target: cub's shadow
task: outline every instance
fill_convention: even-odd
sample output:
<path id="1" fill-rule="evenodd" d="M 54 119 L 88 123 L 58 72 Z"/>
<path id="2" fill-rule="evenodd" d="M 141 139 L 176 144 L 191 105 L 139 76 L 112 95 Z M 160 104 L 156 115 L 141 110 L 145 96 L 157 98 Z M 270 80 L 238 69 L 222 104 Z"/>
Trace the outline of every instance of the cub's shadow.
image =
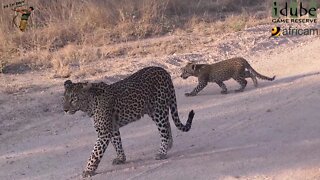
<path id="1" fill-rule="evenodd" d="M 320 72 L 309 72 L 311 73 L 302 74 L 291 76 L 280 78 L 276 76 L 275 80 L 274 80 L 270 82 L 264 80 L 258 79 L 258 87 L 254 87 L 252 82 L 250 78 L 245 78 L 248 82 L 247 86 L 246 87 L 243 92 L 253 91 L 257 89 L 280 84 L 284 84 L 296 81 L 296 80 L 308 77 L 320 75 Z M 242 92 L 235 92 L 235 90 L 241 86 L 238 83 L 233 80 L 227 80 L 229 81 L 225 81 L 225 83 L 228 89 L 228 94 L 222 94 L 220 93 L 221 89 L 216 83 L 209 83 L 197 96 L 219 95 L 226 96 L 229 94 L 237 94 Z M 193 88 L 188 88 L 188 92 L 190 91 L 191 93 L 192 89 Z"/>
<path id="2" fill-rule="evenodd" d="M 320 75 L 320 72 L 311 72 L 309 73 L 296 75 L 282 78 L 278 79 L 276 78 L 274 82 L 271 84 L 276 84 L 289 83 L 299 79 L 307 77 Z"/>

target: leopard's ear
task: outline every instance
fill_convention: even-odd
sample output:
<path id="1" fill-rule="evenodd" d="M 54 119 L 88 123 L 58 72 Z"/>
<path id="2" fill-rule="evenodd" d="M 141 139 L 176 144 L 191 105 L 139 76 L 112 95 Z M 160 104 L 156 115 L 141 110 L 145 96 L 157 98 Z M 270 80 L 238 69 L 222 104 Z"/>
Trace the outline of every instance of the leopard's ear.
<path id="1" fill-rule="evenodd" d="M 71 80 L 66 80 L 64 83 L 64 85 L 65 89 L 70 88 L 72 85 L 73 84 Z"/>
<path id="2" fill-rule="evenodd" d="M 83 91 L 84 90 L 88 90 L 92 87 L 92 83 L 84 83 L 82 86 Z"/>

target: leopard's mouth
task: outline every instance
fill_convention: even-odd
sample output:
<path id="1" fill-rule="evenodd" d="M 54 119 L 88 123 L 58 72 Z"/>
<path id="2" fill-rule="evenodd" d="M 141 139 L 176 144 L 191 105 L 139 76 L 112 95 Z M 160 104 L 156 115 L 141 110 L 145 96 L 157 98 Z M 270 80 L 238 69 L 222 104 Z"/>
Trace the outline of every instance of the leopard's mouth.
<path id="1" fill-rule="evenodd" d="M 65 114 L 71 114 L 71 115 L 76 113 L 76 111 L 68 110 L 66 109 L 64 110 Z"/>
<path id="2" fill-rule="evenodd" d="M 181 78 L 186 79 L 190 76 L 187 76 L 181 75 Z"/>

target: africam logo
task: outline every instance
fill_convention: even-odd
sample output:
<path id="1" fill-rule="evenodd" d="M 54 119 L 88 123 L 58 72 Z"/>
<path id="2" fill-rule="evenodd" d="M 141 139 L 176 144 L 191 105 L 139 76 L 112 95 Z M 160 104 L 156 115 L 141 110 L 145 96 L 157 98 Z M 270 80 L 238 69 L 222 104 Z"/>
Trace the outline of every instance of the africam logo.
<path id="1" fill-rule="evenodd" d="M 273 37 L 278 37 L 282 35 L 283 36 L 289 36 L 306 35 L 319 35 L 319 29 L 315 28 L 298 28 L 292 27 L 290 26 L 289 28 L 285 28 L 281 29 L 280 27 L 275 27 L 271 29 L 271 34 L 270 38 Z"/>
<path id="2" fill-rule="evenodd" d="M 271 32 L 271 36 L 269 37 L 279 37 L 281 33 L 281 28 L 279 27 L 275 27 L 273 28 L 272 28 Z"/>

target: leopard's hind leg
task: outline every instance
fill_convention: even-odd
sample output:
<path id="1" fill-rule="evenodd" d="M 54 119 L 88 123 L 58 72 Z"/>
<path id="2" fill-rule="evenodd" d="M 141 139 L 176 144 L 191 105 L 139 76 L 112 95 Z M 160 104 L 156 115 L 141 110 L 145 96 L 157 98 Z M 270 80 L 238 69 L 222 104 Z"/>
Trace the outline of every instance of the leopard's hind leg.
<path id="1" fill-rule="evenodd" d="M 169 132 L 169 139 L 168 146 L 168 150 L 172 148 L 173 144 L 173 139 L 171 129 L 170 122 L 168 122 L 168 128 L 167 128 Z"/>
<path id="2" fill-rule="evenodd" d="M 124 164 L 126 160 L 126 157 L 123 149 L 121 140 L 120 131 L 118 130 L 119 131 L 115 131 L 114 130 L 113 135 L 111 139 L 111 142 L 113 145 L 116 151 L 117 155 L 117 157 L 113 160 L 112 164 L 115 165 L 120 164 Z"/>
<path id="3" fill-rule="evenodd" d="M 168 158 L 167 157 L 167 152 L 172 146 L 172 141 L 173 143 L 171 129 L 169 119 L 169 110 L 167 106 L 162 105 L 157 107 L 156 108 L 153 114 L 151 115 L 150 116 L 155 123 L 156 123 L 159 133 L 161 142 L 160 147 L 157 154 L 156 153 L 155 159 L 159 160 Z"/>
<path id="4" fill-rule="evenodd" d="M 245 71 L 244 76 L 246 78 L 251 78 L 253 82 L 255 87 L 258 87 L 258 82 L 256 76 L 249 71 Z"/>
<path id="5" fill-rule="evenodd" d="M 247 82 L 244 77 L 236 77 L 238 78 L 234 78 L 240 85 L 241 87 L 238 89 L 234 91 L 236 92 L 243 92 L 243 91 L 245 88 L 247 84 Z"/>

